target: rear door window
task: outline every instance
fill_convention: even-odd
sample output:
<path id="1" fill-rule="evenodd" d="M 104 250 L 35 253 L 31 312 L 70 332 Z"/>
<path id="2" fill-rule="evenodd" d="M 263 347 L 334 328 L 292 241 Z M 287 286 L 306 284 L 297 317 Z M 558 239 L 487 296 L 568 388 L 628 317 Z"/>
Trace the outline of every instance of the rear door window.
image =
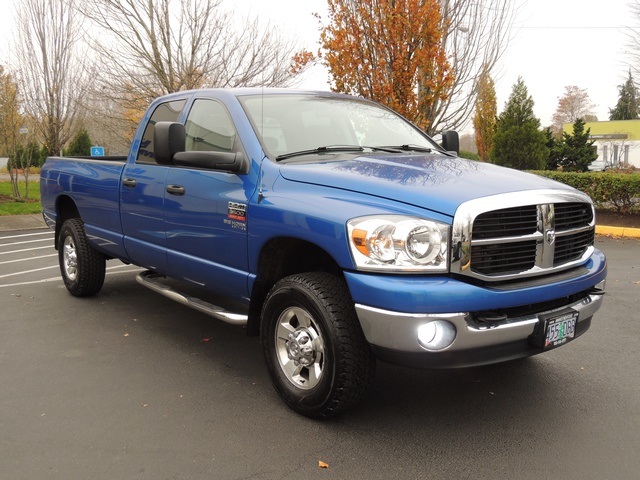
<path id="1" fill-rule="evenodd" d="M 156 164 L 153 141 L 155 126 L 156 122 L 166 121 L 177 122 L 180 115 L 186 103 L 186 99 L 181 99 L 168 102 L 158 105 L 151 116 L 148 124 L 144 132 L 138 152 L 136 163 Z"/>

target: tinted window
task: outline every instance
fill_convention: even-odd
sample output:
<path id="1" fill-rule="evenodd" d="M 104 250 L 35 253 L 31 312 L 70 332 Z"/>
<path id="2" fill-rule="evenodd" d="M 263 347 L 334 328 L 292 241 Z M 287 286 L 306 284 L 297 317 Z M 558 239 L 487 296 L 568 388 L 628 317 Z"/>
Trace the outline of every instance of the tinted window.
<path id="1" fill-rule="evenodd" d="M 136 162 L 141 163 L 156 163 L 153 143 L 154 127 L 157 122 L 166 121 L 176 122 L 187 100 L 176 100 L 158 105 L 151 116 L 142 138 Z"/>

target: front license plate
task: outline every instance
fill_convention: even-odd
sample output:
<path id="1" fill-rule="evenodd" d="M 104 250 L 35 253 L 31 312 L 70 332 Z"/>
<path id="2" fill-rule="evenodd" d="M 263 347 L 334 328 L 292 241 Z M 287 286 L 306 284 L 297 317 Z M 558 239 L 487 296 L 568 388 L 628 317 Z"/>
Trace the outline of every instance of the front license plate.
<path id="1" fill-rule="evenodd" d="M 569 312 L 545 320 L 544 338 L 543 349 L 551 349 L 562 345 L 575 338 L 576 327 L 578 316 L 578 312 Z"/>

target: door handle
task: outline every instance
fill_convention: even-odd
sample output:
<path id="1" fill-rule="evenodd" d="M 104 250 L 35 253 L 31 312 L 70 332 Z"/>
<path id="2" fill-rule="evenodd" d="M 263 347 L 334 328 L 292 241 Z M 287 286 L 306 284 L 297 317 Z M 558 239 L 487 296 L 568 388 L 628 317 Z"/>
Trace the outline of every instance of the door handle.
<path id="1" fill-rule="evenodd" d="M 122 182 L 125 187 L 135 187 L 137 183 L 135 179 L 129 178 L 125 178 Z"/>
<path id="2" fill-rule="evenodd" d="M 184 195 L 185 191 L 185 187 L 178 185 L 168 185 L 166 188 L 166 192 L 172 195 Z"/>

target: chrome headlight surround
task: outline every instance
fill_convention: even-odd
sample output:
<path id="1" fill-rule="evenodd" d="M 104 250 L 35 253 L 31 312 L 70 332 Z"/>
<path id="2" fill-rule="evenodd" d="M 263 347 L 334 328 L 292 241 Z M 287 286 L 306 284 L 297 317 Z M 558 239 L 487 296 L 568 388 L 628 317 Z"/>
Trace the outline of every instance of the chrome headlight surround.
<path id="1" fill-rule="evenodd" d="M 449 248 L 450 226 L 444 223 L 416 217 L 400 215 L 376 215 L 352 219 L 347 222 L 348 240 L 353 259 L 358 270 L 400 273 L 446 273 L 449 269 Z"/>

